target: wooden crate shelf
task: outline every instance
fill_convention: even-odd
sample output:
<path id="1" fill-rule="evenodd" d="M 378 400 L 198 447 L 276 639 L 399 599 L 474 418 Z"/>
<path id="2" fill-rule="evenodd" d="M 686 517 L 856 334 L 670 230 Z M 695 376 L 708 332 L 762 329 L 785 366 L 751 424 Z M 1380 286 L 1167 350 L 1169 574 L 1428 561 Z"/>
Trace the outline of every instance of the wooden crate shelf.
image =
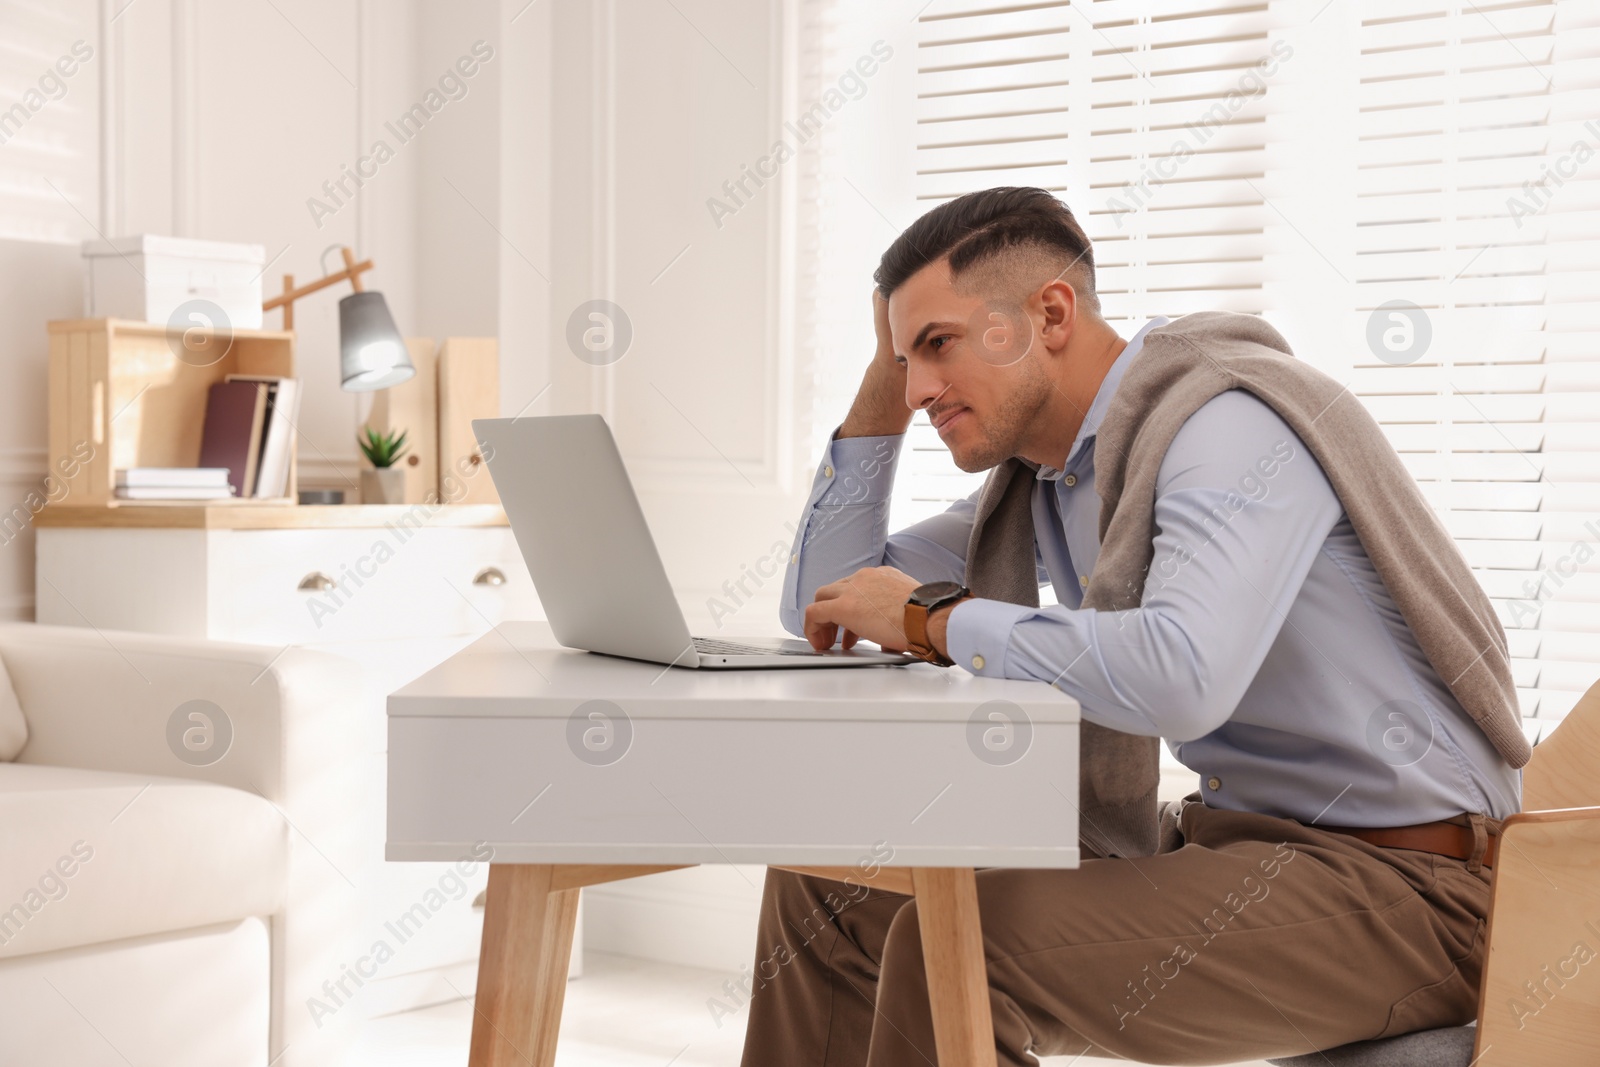
<path id="1" fill-rule="evenodd" d="M 232 343 L 217 361 L 203 367 L 179 358 L 182 334 L 161 324 L 112 319 L 54 321 L 50 323 L 49 418 L 50 473 L 66 485 L 66 493 L 52 508 L 103 507 L 149 501 L 118 501 L 114 494 L 115 470 L 133 467 L 198 467 L 208 388 L 231 373 L 295 377 L 294 333 L 281 331 L 232 330 Z M 288 492 L 283 498 L 204 502 L 206 506 L 241 507 L 269 504 L 297 507 L 297 444 L 292 439 Z M 191 330 L 201 340 L 213 339 L 209 330 Z"/>

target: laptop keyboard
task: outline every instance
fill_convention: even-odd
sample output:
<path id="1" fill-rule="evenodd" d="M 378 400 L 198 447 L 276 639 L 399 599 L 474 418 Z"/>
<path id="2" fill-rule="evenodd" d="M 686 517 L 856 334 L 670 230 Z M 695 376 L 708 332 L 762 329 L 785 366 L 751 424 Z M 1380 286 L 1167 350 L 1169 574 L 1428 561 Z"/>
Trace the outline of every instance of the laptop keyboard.
<path id="1" fill-rule="evenodd" d="M 793 655 L 804 656 L 818 654 L 809 648 L 804 650 L 754 646 L 716 639 L 692 637 L 697 652 L 718 655 Z"/>

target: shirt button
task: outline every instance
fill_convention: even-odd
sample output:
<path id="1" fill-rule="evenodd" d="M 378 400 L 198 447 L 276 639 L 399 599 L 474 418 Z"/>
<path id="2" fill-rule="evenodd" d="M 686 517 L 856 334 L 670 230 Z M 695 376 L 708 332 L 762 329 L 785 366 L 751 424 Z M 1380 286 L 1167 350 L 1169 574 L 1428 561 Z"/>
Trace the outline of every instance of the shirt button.
<path id="1" fill-rule="evenodd" d="M 985 665 L 985 658 L 980 654 L 973 656 L 972 663 L 974 670 L 982 670 Z"/>
<path id="2" fill-rule="evenodd" d="M 1212 790 L 1220 790 L 1222 783 L 1220 777 L 1212 776 L 1207 781 L 1207 786 Z"/>
<path id="3" fill-rule="evenodd" d="M 790 564 L 798 564 L 798 553 L 793 553 L 790 558 Z"/>
<path id="4" fill-rule="evenodd" d="M 1074 474 L 1067 474 L 1063 479 L 1064 484 L 1069 488 L 1075 486 L 1077 480 Z"/>
<path id="5" fill-rule="evenodd" d="M 825 465 L 824 470 L 824 477 L 829 478 L 833 477 L 834 471 L 831 465 Z"/>
<path id="6" fill-rule="evenodd" d="M 1086 588 L 1088 583 L 1088 577 L 1085 575 L 1080 575 L 1080 587 Z"/>

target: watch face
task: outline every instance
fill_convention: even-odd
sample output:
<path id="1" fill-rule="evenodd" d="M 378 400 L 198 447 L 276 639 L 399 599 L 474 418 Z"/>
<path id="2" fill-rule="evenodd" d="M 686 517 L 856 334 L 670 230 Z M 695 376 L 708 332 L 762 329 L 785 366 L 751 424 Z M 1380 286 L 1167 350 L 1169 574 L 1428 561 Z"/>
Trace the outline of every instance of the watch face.
<path id="1" fill-rule="evenodd" d="M 923 584 L 915 589 L 910 598 L 911 602 L 920 606 L 931 606 L 943 599 L 957 595 L 962 591 L 963 587 L 959 582 L 951 581 L 938 581 Z"/>

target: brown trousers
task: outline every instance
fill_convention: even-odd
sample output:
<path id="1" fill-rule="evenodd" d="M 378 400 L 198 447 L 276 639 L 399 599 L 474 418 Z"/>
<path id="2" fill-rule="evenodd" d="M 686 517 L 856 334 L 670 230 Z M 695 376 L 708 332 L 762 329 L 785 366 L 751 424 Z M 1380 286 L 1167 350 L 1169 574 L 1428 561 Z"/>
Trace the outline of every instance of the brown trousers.
<path id="1" fill-rule="evenodd" d="M 976 877 L 1000 1067 L 1024 1067 L 1037 1055 L 1107 1054 L 1157 1064 L 1215 1064 L 1304 1053 L 1359 1040 L 1469 1022 L 1476 1016 L 1489 896 L 1489 871 L 1481 867 L 1483 833 L 1471 861 L 1378 846 L 1288 820 L 1212 809 L 1192 800 L 1171 809 L 1182 837 L 1159 855 L 1138 859 L 1090 859 L 1074 870 L 984 869 Z M 937 1063 L 914 901 L 906 896 L 772 870 L 767 871 L 743 1067 L 922 1067 Z"/>

